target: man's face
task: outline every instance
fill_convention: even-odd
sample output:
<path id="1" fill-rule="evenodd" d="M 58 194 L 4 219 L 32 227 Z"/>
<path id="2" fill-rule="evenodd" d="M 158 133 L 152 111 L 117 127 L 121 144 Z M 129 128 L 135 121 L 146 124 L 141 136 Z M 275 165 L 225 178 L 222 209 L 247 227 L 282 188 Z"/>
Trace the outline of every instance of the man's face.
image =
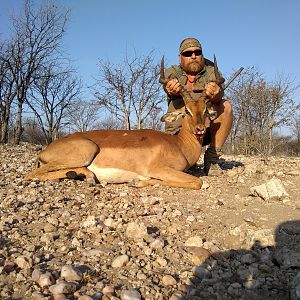
<path id="1" fill-rule="evenodd" d="M 203 57 L 201 49 L 198 47 L 189 47 L 180 54 L 179 55 L 180 64 L 182 69 L 188 74 L 196 75 L 198 73 L 203 69 L 204 65 L 204 57 Z"/>

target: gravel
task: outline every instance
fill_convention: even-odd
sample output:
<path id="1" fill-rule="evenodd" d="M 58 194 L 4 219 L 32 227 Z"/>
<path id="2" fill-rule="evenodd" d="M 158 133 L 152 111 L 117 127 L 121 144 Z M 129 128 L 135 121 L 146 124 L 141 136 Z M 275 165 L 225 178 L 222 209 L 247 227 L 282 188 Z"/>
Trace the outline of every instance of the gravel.
<path id="1" fill-rule="evenodd" d="M 300 159 L 284 157 L 263 157 L 225 156 L 223 175 L 207 177 L 203 176 L 204 184 L 202 189 L 197 191 L 157 186 L 138 189 L 125 184 L 115 185 L 96 184 L 90 181 L 61 180 L 49 181 L 25 181 L 24 176 L 35 167 L 37 154 L 41 147 L 28 144 L 22 144 L 18 146 L 0 145 L 0 299 L 100 299 L 107 300 L 172 299 L 300 299 Z M 260 196 L 264 185 L 273 189 L 266 196 Z"/>

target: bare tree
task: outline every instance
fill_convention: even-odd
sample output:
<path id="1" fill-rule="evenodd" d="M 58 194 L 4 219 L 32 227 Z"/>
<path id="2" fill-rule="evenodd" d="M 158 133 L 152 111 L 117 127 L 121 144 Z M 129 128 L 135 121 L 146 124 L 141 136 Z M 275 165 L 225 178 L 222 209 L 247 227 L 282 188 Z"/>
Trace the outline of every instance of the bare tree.
<path id="1" fill-rule="evenodd" d="M 22 137 L 22 141 L 28 142 L 34 144 L 47 144 L 45 138 L 44 132 L 42 131 L 41 127 L 34 116 L 33 118 L 29 117 L 25 117 L 24 120 L 24 129 Z"/>
<path id="2" fill-rule="evenodd" d="M 7 62 L 9 59 L 9 52 L 7 51 L 8 45 L 0 42 L 0 143 L 7 143 L 8 141 L 9 121 L 11 113 L 11 107 L 17 93 L 15 87 L 15 83 L 11 71 Z"/>
<path id="3" fill-rule="evenodd" d="M 70 128 L 72 128 L 76 131 L 81 131 L 81 132 L 93 129 L 95 129 L 97 125 L 96 125 L 99 118 L 99 113 L 100 107 L 98 101 L 94 100 L 87 101 L 85 100 L 78 100 L 74 102 L 68 107 L 66 119 L 68 123 Z"/>
<path id="4" fill-rule="evenodd" d="M 161 120 L 162 113 L 162 109 L 160 108 L 155 108 L 157 109 L 153 109 L 149 115 L 149 116 L 145 121 L 145 126 L 146 128 L 150 128 L 155 130 L 159 130 L 159 131 L 163 130 L 163 126 L 164 124 Z"/>
<path id="5" fill-rule="evenodd" d="M 270 155 L 273 149 L 273 129 L 284 125 L 286 126 L 291 125 L 292 120 L 296 115 L 299 111 L 300 105 L 296 103 L 294 99 L 293 100 L 294 93 L 299 87 L 299 85 L 295 85 L 293 80 L 288 76 L 278 75 L 274 81 L 270 83 L 269 93 L 270 101 L 268 114 L 269 118 L 268 123 L 268 150 Z"/>
<path id="6" fill-rule="evenodd" d="M 7 50 L 9 54 L 8 56 L 1 56 L 1 60 L 5 61 L 12 75 L 14 82 L 17 101 L 17 113 L 15 137 L 15 143 L 19 143 L 22 132 L 22 113 L 23 105 L 26 100 L 28 90 L 32 82 L 40 76 L 40 68 L 45 66 L 50 63 L 53 59 L 57 59 L 58 53 L 66 25 L 68 13 L 61 8 L 57 7 L 53 1 L 46 2 L 35 10 L 31 0 L 25 0 L 24 5 L 24 10 L 23 15 L 12 17 L 13 27 L 12 37 Z"/>
<path id="7" fill-rule="evenodd" d="M 232 129 L 230 134 L 232 146 L 232 150 L 235 152 L 242 152 L 246 154 L 250 153 L 254 147 L 253 143 L 255 132 L 254 128 L 255 126 L 255 118 L 254 111 L 252 108 L 252 102 L 254 86 L 256 85 L 256 82 L 262 79 L 261 74 L 257 72 L 254 68 L 249 68 L 244 70 L 242 74 L 235 80 L 227 91 L 227 96 L 231 102 L 234 112 L 234 120 Z"/>
<path id="8" fill-rule="evenodd" d="M 79 95 L 81 87 L 81 82 L 76 76 L 72 75 L 72 71 L 68 70 L 62 71 L 57 71 L 55 67 L 48 67 L 45 71 L 43 77 L 36 79 L 32 85 L 31 85 L 29 98 L 27 104 L 34 113 L 43 132 L 47 143 L 51 142 L 59 137 L 59 132 L 63 125 L 62 122 L 66 118 L 67 108 L 73 105 L 73 103 Z"/>
<path id="9" fill-rule="evenodd" d="M 300 153 L 300 114 L 298 113 L 297 115 L 293 117 L 291 122 L 290 127 L 292 131 L 294 139 L 294 144 L 295 152 L 299 157 Z"/>
<path id="10" fill-rule="evenodd" d="M 122 123 L 121 123 L 117 120 L 115 120 L 109 117 L 106 117 L 102 119 L 95 124 L 95 129 L 115 130 L 123 129 L 122 128 Z"/>
<path id="11" fill-rule="evenodd" d="M 116 66 L 109 62 L 100 61 L 100 69 L 101 77 L 99 81 L 99 87 L 96 87 L 95 95 L 98 99 L 101 106 L 105 107 L 116 120 L 123 123 L 125 129 L 132 129 L 133 127 L 140 129 L 145 127 L 145 123 L 153 111 L 159 109 L 161 104 L 165 98 L 158 80 L 159 72 L 159 68 L 158 64 L 154 64 L 153 51 L 149 54 L 143 57 L 135 57 L 132 59 L 126 57 L 123 64 Z"/>
<path id="12" fill-rule="evenodd" d="M 292 115 L 297 111 L 298 107 L 292 97 L 293 93 L 298 87 L 287 77 L 282 76 L 271 82 L 267 82 L 263 75 L 254 68 L 247 68 L 241 75 L 232 85 L 229 89 L 228 96 L 233 106 L 235 118 L 233 128 L 231 134 L 231 141 L 241 151 L 246 154 L 257 153 L 266 154 L 270 154 L 273 150 L 275 146 L 273 137 L 274 129 L 281 127 L 279 126 L 287 125 Z M 280 139 L 275 140 L 280 141 Z"/>

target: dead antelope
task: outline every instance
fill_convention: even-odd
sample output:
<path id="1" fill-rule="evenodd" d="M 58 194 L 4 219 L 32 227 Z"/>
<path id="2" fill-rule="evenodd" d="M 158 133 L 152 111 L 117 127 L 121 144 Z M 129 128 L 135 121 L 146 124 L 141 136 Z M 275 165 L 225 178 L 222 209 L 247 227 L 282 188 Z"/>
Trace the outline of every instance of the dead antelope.
<path id="1" fill-rule="evenodd" d="M 142 130 L 99 130 L 84 132 L 78 132 L 62 138 L 51 143 L 38 156 L 40 167 L 29 174 L 25 179 L 32 179 L 37 178 L 42 180 L 79 177 L 90 178 L 109 183 L 120 183 L 131 182 L 134 186 L 141 187 L 158 184 L 166 186 L 196 189 L 200 189 L 202 185 L 201 179 L 184 172 L 197 162 L 201 153 L 201 144 L 205 131 L 205 121 L 207 111 L 206 99 L 192 100 L 189 93 L 182 85 L 180 89 L 185 103 L 185 111 L 181 130 L 178 135 L 173 136 L 163 132 L 148 129 Z M 164 119 L 173 119 L 183 115 L 182 113 L 164 115 Z M 162 58 L 160 82 L 165 84 L 163 59 Z"/>

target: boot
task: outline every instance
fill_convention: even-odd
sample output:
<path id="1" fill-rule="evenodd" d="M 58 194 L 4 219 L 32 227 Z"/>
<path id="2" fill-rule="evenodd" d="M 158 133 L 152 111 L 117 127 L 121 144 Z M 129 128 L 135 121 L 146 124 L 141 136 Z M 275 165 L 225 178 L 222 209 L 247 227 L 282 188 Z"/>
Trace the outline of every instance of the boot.
<path id="1" fill-rule="evenodd" d="M 222 149 L 214 146 L 212 145 L 210 145 L 207 149 L 204 155 L 204 171 L 205 175 L 217 176 L 222 174 L 223 173 L 222 169 L 219 164 L 220 163 L 219 159 L 222 154 Z"/>

